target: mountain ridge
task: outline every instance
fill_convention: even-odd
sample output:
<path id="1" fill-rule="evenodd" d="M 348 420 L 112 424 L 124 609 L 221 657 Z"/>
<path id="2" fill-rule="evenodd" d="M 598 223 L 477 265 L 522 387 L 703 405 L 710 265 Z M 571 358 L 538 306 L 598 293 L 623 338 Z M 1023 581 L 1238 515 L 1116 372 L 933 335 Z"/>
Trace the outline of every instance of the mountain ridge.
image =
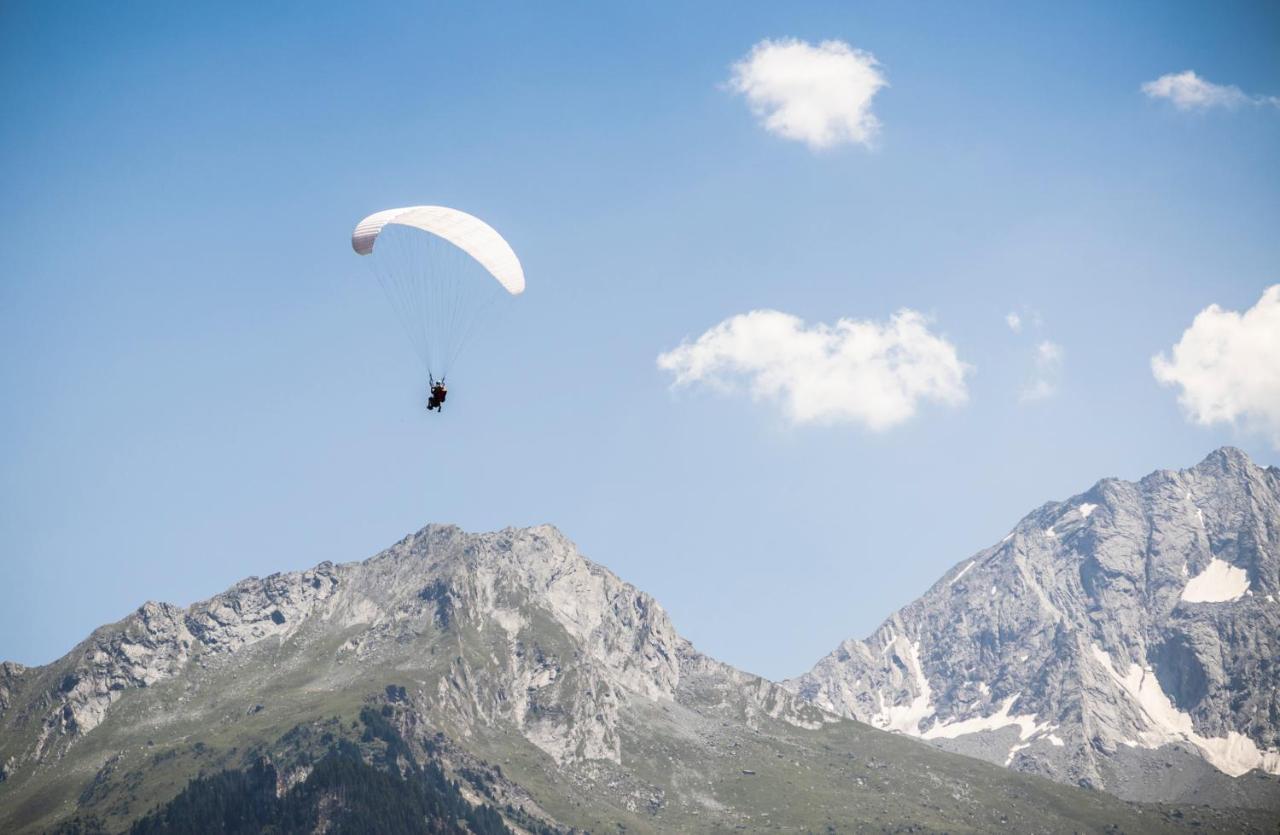
<path id="1" fill-rule="evenodd" d="M 737 828 L 979 830 L 1101 830 L 1113 823 L 1132 831 L 1174 831 L 1195 822 L 1208 829 L 1264 832 L 1271 818 L 1263 813 L 1144 807 L 996 768 L 826 713 L 773 683 L 707 657 L 680 636 L 656 600 L 581 555 L 566 536 L 548 526 L 471 535 L 453 526 L 431 525 L 366 560 L 248 579 L 186 608 L 153 602 L 95 632 L 61 660 L 39 668 L 2 667 L 0 718 L 0 829 L 35 832 L 88 815 L 114 831 L 169 802 L 192 778 L 251 767 L 266 755 L 280 777 L 280 792 L 301 783 L 327 744 L 355 744 L 368 762 L 392 769 L 399 760 L 365 717 L 386 716 L 415 758 L 436 763 L 476 801 L 499 810 L 510 825 L 653 831 L 719 831 Z"/>
<path id="2" fill-rule="evenodd" d="M 1272 662 L 1280 649 L 1280 469 L 1258 467 L 1240 450 L 1224 446 L 1187 470 L 1157 470 L 1135 483 L 1109 477 L 1065 501 L 1045 503 L 1027 515 L 1001 541 L 954 565 L 919 598 L 891 615 L 866 640 L 847 639 L 805 675 L 783 682 L 792 691 L 825 709 L 1015 768 L 1141 800 L 1213 800 L 1280 808 L 1277 781 L 1230 781 L 1210 771 L 1237 778 L 1256 767 L 1274 776 L 1280 769 L 1280 672 Z"/>

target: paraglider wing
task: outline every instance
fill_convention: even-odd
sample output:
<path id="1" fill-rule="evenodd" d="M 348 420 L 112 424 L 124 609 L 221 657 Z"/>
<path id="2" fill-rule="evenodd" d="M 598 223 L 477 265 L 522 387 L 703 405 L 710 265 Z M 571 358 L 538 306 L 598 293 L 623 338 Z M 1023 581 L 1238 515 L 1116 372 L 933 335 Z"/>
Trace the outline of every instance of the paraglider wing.
<path id="1" fill-rule="evenodd" d="M 366 259 L 432 380 L 443 380 L 488 310 L 500 298 L 522 294 L 525 288 L 524 270 L 511 246 L 487 223 L 460 210 L 439 206 L 415 206 L 379 211 L 363 219 L 354 229 L 351 240 L 354 251 Z"/>
<path id="2" fill-rule="evenodd" d="M 368 216 L 357 225 L 352 236 L 352 248 L 360 255 L 372 254 L 378 236 L 387 225 L 398 225 L 416 228 L 449 241 L 472 257 L 481 265 L 513 296 L 523 292 L 525 285 L 523 270 L 515 253 L 507 242 L 490 226 L 482 220 L 459 210 L 438 206 L 418 206 L 380 211 Z"/>

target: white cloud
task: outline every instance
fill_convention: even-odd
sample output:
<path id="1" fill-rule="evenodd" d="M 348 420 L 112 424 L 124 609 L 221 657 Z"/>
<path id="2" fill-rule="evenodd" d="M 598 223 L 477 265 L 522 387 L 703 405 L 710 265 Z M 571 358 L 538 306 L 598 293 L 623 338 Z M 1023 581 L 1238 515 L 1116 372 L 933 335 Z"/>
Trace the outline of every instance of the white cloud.
<path id="1" fill-rule="evenodd" d="M 1061 363 L 1063 352 L 1061 346 L 1048 340 L 1040 342 L 1037 348 L 1037 364 L 1043 367 L 1057 365 Z"/>
<path id="2" fill-rule="evenodd" d="M 1159 382 L 1180 387 L 1178 401 L 1194 422 L 1203 425 L 1240 422 L 1247 428 L 1266 433 L 1274 446 L 1280 450 L 1280 288 L 1280 284 L 1267 288 L 1254 306 L 1243 313 L 1224 310 L 1214 303 L 1201 311 L 1173 347 L 1171 359 L 1162 352 L 1151 359 L 1153 374 Z"/>
<path id="3" fill-rule="evenodd" d="M 1035 374 L 1033 380 L 1023 389 L 1020 399 L 1025 402 L 1047 399 L 1057 392 L 1064 354 L 1061 346 L 1049 340 L 1044 340 L 1037 345 L 1035 356 Z"/>
<path id="4" fill-rule="evenodd" d="M 1016 312 L 1010 312 L 1006 315 L 1005 320 L 1009 328 L 1015 333 L 1020 333 L 1023 325 L 1021 316 Z"/>
<path id="5" fill-rule="evenodd" d="M 873 97 L 888 84 L 874 55 L 837 40 L 827 40 L 815 46 L 797 39 L 761 40 L 747 56 L 732 67 L 731 89 L 745 96 L 750 106 L 767 130 L 782 137 L 803 142 L 816 150 L 849 143 L 871 146 L 881 124 L 871 110 Z"/>
<path id="6" fill-rule="evenodd" d="M 1216 107 L 1231 108 L 1246 104 L 1260 105 L 1265 104 L 1280 106 L 1280 97 L 1248 95 L 1235 85 L 1221 85 L 1210 82 L 1200 77 L 1192 69 L 1178 73 L 1170 73 L 1141 85 L 1141 91 L 1151 98 L 1168 99 L 1179 110 L 1210 109 Z"/>
<path id="7" fill-rule="evenodd" d="M 759 310 L 730 317 L 697 338 L 657 357 L 659 367 L 674 374 L 676 386 L 699 383 L 730 390 L 739 382 L 745 383 L 755 401 L 779 401 L 786 417 L 794 424 L 858 423 L 872 430 L 885 430 L 912 417 L 922 400 L 957 405 L 967 401 L 966 374 L 972 369 L 960 360 L 953 344 L 929 330 L 929 322 L 919 313 L 905 308 L 886 321 L 840 319 L 833 325 L 820 323 L 809 326 L 796 316 L 772 310 Z"/>

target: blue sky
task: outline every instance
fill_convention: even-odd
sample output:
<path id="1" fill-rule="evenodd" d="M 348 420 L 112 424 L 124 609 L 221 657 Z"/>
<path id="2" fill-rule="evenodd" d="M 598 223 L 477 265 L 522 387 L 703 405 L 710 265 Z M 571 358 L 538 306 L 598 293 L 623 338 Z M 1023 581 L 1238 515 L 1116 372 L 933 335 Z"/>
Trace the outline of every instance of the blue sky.
<path id="1" fill-rule="evenodd" d="M 1254 418 L 1280 413 L 1267 391 L 1240 420 L 1199 426 L 1150 367 L 1210 304 L 1245 312 L 1280 275 L 1280 108 L 1265 100 L 1190 108 L 1141 92 L 1141 84 L 1185 70 L 1251 98 L 1280 95 L 1280 12 L 1274 4 L 642 4 L 382 4 L 362 8 L 296 3 L 222 5 L 5 3 L 0 15 L 0 517 L 0 658 L 43 664 L 149 598 L 189 604 L 249 575 L 364 558 L 432 520 L 478 529 L 554 522 L 596 560 L 656 596 L 700 649 L 774 678 L 799 673 L 846 636 L 863 636 L 968 554 L 999 539 L 1027 510 L 1085 489 L 1097 479 L 1191 465 L 1220 444 L 1240 445 L 1261 463 L 1277 463 L 1275 440 Z M 966 366 L 963 403 L 922 400 L 910 418 L 877 430 L 855 420 L 796 422 L 783 400 L 674 381 L 656 359 L 731 317 L 767 308 L 813 323 L 884 322 L 903 307 L 919 312 Z M 499 312 L 453 372 L 448 411 L 423 415 L 421 370 L 348 238 L 355 221 L 378 208 L 419 203 L 453 205 L 489 220 L 521 255 L 529 291 Z M 764 39 L 837 40 L 874 55 L 888 84 L 870 102 L 880 127 L 874 141 L 816 149 L 768 131 L 732 83 L 733 67 Z M 1060 350 L 1047 396 L 1026 400 L 1044 341 Z"/>

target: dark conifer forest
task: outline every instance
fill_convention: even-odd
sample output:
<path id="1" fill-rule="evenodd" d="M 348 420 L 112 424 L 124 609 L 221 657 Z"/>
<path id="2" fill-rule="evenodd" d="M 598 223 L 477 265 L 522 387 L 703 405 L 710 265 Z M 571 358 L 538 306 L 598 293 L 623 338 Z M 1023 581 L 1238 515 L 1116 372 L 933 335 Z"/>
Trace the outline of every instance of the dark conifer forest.
<path id="1" fill-rule="evenodd" d="M 384 771 L 365 762 L 360 748 L 349 740 L 338 740 L 316 764 L 305 780 L 282 794 L 277 794 L 279 774 L 267 760 L 260 760 L 243 769 L 233 769 L 194 779 L 177 797 L 133 823 L 130 835 L 168 835 L 210 833 L 229 835 L 304 833 L 323 831 L 337 835 L 374 832 L 396 835 L 423 833 L 457 833 L 461 835 L 511 835 L 500 814 L 491 805 L 472 806 L 435 763 L 419 764 L 394 729 L 377 713 L 367 710 L 362 717 L 366 724 L 365 741 L 375 738 L 387 743 Z"/>

